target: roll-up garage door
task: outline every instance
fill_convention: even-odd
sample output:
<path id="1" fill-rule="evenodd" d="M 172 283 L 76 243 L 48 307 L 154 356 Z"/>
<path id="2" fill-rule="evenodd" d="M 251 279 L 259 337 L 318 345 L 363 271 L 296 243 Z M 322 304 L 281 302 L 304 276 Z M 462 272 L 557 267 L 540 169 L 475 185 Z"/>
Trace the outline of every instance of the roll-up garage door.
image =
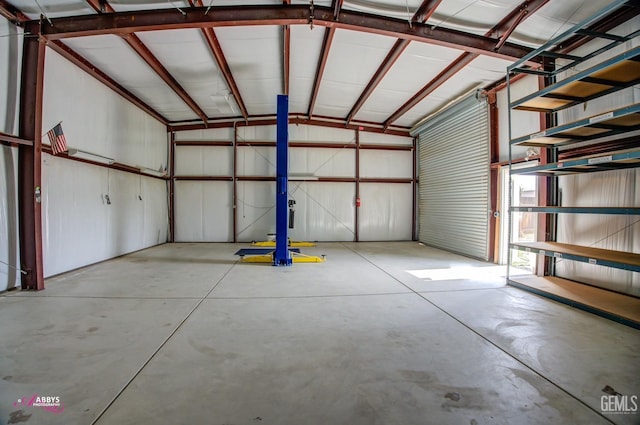
<path id="1" fill-rule="evenodd" d="M 489 142 L 489 128 L 488 105 L 483 99 L 477 100 L 475 95 L 464 99 L 416 127 L 411 133 L 419 137 L 419 240 L 425 244 L 484 260 L 488 260 L 488 236 L 490 203 L 489 194 L 490 161 Z"/>

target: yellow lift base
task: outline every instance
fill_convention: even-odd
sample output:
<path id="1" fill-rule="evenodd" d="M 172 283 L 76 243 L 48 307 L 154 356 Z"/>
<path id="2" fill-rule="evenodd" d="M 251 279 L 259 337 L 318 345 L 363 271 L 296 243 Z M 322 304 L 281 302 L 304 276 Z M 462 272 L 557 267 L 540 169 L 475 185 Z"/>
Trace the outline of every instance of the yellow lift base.
<path id="1" fill-rule="evenodd" d="M 291 252 L 292 260 L 293 263 L 318 263 L 325 262 L 327 258 L 323 257 L 305 255 L 300 253 Z M 271 254 L 259 255 L 245 256 L 241 257 L 240 262 L 249 263 L 273 263 L 273 253 L 269 253 Z"/>
<path id="2" fill-rule="evenodd" d="M 315 247 L 316 245 L 315 243 L 311 242 L 297 241 L 293 241 L 289 240 L 288 242 L 288 246 L 291 247 Z M 277 242 L 273 241 L 255 241 L 250 245 L 254 246 L 263 247 L 275 247 Z"/>

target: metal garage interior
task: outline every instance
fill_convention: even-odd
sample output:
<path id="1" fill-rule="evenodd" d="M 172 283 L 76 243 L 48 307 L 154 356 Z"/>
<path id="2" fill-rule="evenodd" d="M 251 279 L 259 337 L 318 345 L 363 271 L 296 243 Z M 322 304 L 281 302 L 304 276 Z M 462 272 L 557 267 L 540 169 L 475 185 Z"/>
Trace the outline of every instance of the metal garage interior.
<path id="1" fill-rule="evenodd" d="M 640 424 L 640 141 L 640 2 L 633 0 L 334 0 L 330 1 L 134 0 L 0 0 L 0 321 L 0 423 L 55 424 L 613 424 Z M 276 232 L 277 96 L 288 96 L 288 198 L 292 201 L 288 237 L 315 243 L 301 251 L 325 262 L 278 267 L 247 262 L 233 253 Z M 593 90 L 582 98 L 567 89 L 581 85 Z M 527 102 L 555 102 L 553 107 L 529 106 Z M 57 149 L 62 134 L 67 146 Z"/>

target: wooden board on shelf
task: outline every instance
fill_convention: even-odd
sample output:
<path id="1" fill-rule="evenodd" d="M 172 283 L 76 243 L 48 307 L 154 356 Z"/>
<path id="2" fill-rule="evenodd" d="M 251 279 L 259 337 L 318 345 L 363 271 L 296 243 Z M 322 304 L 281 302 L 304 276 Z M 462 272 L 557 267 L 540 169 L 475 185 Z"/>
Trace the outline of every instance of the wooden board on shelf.
<path id="1" fill-rule="evenodd" d="M 554 299 L 578 307 L 587 307 L 609 315 L 621 318 L 633 322 L 640 327 L 640 298 L 627 295 L 557 277 L 547 276 L 543 277 L 531 276 L 527 277 L 515 277 L 509 279 L 517 284 L 529 287 L 538 291 L 552 295 Z"/>
<path id="2" fill-rule="evenodd" d="M 612 262 L 628 264 L 633 266 L 640 267 L 640 254 L 629 252 L 617 251 L 591 247 L 568 244 L 556 242 L 525 242 L 521 243 L 517 243 L 517 245 L 538 250 L 543 250 L 547 252 L 556 252 L 564 254 Z"/>
<path id="3" fill-rule="evenodd" d="M 569 143 L 596 139 L 625 132 L 634 131 L 640 129 L 640 104 L 637 103 L 614 110 L 612 110 L 593 116 L 566 123 L 535 133 L 516 138 L 511 141 L 511 145 L 532 146 L 557 146 Z"/>
<path id="4" fill-rule="evenodd" d="M 640 61 L 636 60 L 640 54 L 640 50 L 636 47 L 624 53 L 583 71 L 574 74 L 537 92 L 524 97 L 510 104 L 511 108 L 515 109 L 548 113 L 553 112 L 632 86 L 640 81 Z"/>

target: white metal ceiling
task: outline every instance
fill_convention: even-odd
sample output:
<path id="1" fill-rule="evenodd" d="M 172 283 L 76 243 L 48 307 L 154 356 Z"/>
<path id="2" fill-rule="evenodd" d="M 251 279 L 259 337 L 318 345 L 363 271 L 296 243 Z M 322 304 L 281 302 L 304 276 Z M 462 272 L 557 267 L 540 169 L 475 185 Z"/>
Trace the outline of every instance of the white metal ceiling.
<path id="1" fill-rule="evenodd" d="M 200 29 L 137 32 L 139 38 L 210 119 L 230 119 L 241 116 L 239 105 L 226 82 Z M 240 26 L 215 28 L 215 33 L 250 117 L 275 114 L 276 95 L 284 91 L 283 27 L 272 26 Z M 345 119 L 397 39 L 387 36 L 337 29 L 330 45 L 326 64 L 313 109 L 313 115 Z M 200 118 L 118 35 L 67 38 L 64 43 L 172 122 L 196 121 Z M 406 102 L 460 55 L 464 51 L 413 41 L 406 49 L 353 118 L 355 122 L 383 123 Z M 326 29 L 320 26 L 299 25 L 291 27 L 290 68 L 290 113 L 304 115 L 308 113 Z M 503 78 L 508 61 L 481 55 L 391 124 L 408 128 L 472 87 L 488 84 Z M 609 0 L 552 0 L 518 26 L 508 41 L 534 47 L 609 4 Z M 426 24 L 483 35 L 521 4 L 523 0 L 442 0 Z M 39 0 L 40 9 L 34 0 L 8 0 L 11 4 L 35 20 L 43 13 L 50 18 L 97 14 L 85 0 Z M 422 0 L 344 0 L 342 9 L 408 20 L 422 4 Z M 109 4 L 118 12 L 153 9 L 188 8 L 191 3 L 186 0 L 109 0 Z M 282 5 L 282 0 L 263 1 L 203 0 L 204 7 L 212 3 L 212 7 L 254 5 Z M 332 0 L 314 1 L 314 6 L 332 6 Z M 307 5 L 309 0 L 291 0 L 290 4 Z"/>

